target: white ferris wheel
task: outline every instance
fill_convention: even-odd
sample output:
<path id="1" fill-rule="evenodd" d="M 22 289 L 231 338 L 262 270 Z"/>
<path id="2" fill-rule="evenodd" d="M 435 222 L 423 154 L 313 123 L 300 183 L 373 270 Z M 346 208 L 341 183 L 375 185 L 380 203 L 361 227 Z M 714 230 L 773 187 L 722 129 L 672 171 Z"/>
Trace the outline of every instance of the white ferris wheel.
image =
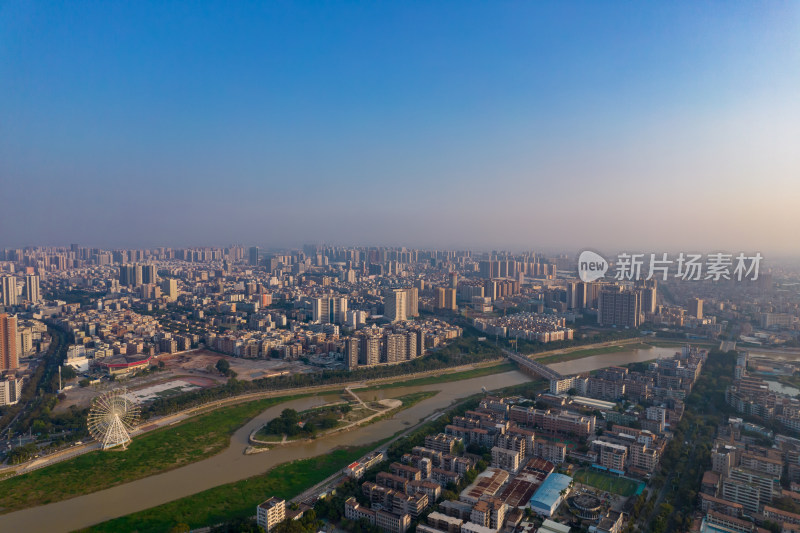
<path id="1" fill-rule="evenodd" d="M 104 450 L 120 446 L 125 450 L 131 441 L 130 433 L 134 430 L 139 420 L 140 412 L 138 404 L 134 401 L 125 388 L 117 388 L 94 398 L 88 417 L 88 429 L 93 438 L 99 442 Z"/>

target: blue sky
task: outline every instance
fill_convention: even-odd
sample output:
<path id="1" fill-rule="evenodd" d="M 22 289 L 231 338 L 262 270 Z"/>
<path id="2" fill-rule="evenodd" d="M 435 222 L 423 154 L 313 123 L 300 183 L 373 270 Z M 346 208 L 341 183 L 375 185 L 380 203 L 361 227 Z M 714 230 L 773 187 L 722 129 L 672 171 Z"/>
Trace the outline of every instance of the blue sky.
<path id="1" fill-rule="evenodd" d="M 0 183 L 5 199 L 0 215 L 0 246 L 76 243 L 103 246 L 214 245 L 237 242 L 277 246 L 317 242 L 487 248 L 601 248 L 761 250 L 784 253 L 799 252 L 795 234 L 800 217 L 800 3 L 719 2 L 458 2 L 63 2 L 0 2 Z"/>

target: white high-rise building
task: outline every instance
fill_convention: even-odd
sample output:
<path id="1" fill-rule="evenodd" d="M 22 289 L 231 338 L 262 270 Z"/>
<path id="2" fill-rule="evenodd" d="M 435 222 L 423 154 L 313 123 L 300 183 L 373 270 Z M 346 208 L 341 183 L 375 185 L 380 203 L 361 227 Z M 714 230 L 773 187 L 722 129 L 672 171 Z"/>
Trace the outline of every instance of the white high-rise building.
<path id="1" fill-rule="evenodd" d="M 313 321 L 317 323 L 328 324 L 340 324 L 345 322 L 347 316 L 348 306 L 348 299 L 344 297 L 320 297 L 312 299 L 312 309 Z"/>
<path id="2" fill-rule="evenodd" d="M 37 303 L 41 300 L 40 295 L 39 276 L 34 274 L 30 274 L 25 276 L 25 292 L 26 298 L 29 302 L 33 303 Z"/>
<path id="3" fill-rule="evenodd" d="M 18 305 L 16 282 L 16 278 L 13 276 L 4 276 L 2 279 L 2 290 L 3 304 L 7 307 Z"/>
<path id="4" fill-rule="evenodd" d="M 392 322 L 403 321 L 407 319 L 407 307 L 408 295 L 405 289 L 393 289 L 386 293 L 384 304 L 384 316 Z"/>
<path id="5" fill-rule="evenodd" d="M 23 377 L 8 377 L 10 378 L 0 379 L 0 406 L 17 404 L 20 399 L 23 385 Z"/>

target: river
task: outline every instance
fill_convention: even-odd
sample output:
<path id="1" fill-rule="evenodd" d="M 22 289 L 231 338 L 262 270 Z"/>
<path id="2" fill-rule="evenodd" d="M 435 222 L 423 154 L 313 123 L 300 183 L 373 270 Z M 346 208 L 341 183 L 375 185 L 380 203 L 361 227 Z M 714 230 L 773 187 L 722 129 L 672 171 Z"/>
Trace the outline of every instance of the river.
<path id="1" fill-rule="evenodd" d="M 652 347 L 644 349 L 636 349 L 611 353 L 607 353 L 546 365 L 550 368 L 564 375 L 573 375 L 608 367 L 648 361 L 660 358 L 671 358 L 680 348 L 671 347 L 667 348 L 663 347 Z"/>
<path id="2" fill-rule="evenodd" d="M 0 531 L 46 531 L 54 533 L 71 531 L 149 508 L 221 485 L 258 475 L 281 463 L 322 455 L 337 447 L 363 445 L 379 441 L 413 425 L 435 412 L 446 408 L 458 400 L 479 392 L 484 388 L 492 390 L 526 382 L 530 379 L 519 371 L 504 373 L 446 383 L 401 387 L 364 392 L 355 391 L 366 400 L 397 397 L 422 391 L 439 391 L 436 395 L 379 422 L 328 437 L 284 447 L 276 447 L 265 453 L 244 455 L 250 433 L 281 413 L 282 409 L 291 408 L 299 411 L 339 399 L 337 392 L 285 402 L 267 409 L 234 433 L 229 447 L 221 453 L 193 464 L 89 494 L 0 516 Z M 611 366 L 651 360 L 660 357 L 669 357 L 675 352 L 675 348 L 651 348 L 610 353 L 547 365 L 563 374 L 574 374 Z"/>
<path id="3" fill-rule="evenodd" d="M 457 400 L 479 392 L 483 386 L 490 390 L 527 382 L 530 378 L 519 372 L 514 371 L 454 382 L 378 390 L 364 393 L 366 399 L 400 396 L 422 391 L 440 391 L 436 395 L 398 413 L 391 418 L 356 429 L 309 442 L 274 448 L 267 452 L 244 456 L 250 433 L 288 408 L 303 410 L 339 398 L 338 394 L 329 394 L 290 401 L 269 408 L 235 432 L 227 449 L 207 459 L 173 470 L 86 495 L 46 505 L 19 511 L 0 516 L 0 531 L 47 531 L 51 533 L 71 531 L 152 507 L 220 485 L 233 482 L 260 474 L 281 463 L 322 455 L 337 447 L 364 445 L 381 440 L 413 425 L 438 410 L 446 408 Z"/>

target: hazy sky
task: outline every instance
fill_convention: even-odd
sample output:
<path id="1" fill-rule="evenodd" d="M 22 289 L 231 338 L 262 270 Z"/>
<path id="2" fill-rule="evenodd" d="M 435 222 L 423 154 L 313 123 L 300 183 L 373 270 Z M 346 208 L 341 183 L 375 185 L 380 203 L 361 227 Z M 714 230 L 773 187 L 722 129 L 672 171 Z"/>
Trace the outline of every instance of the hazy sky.
<path id="1" fill-rule="evenodd" d="M 235 243 L 281 246 L 315 242 L 485 248 L 638 249 L 652 251 L 687 249 L 800 253 L 800 3 L 796 2 L 330 2 L 0 2 L 0 247 L 74 242 L 97 246 L 219 245 Z"/>

